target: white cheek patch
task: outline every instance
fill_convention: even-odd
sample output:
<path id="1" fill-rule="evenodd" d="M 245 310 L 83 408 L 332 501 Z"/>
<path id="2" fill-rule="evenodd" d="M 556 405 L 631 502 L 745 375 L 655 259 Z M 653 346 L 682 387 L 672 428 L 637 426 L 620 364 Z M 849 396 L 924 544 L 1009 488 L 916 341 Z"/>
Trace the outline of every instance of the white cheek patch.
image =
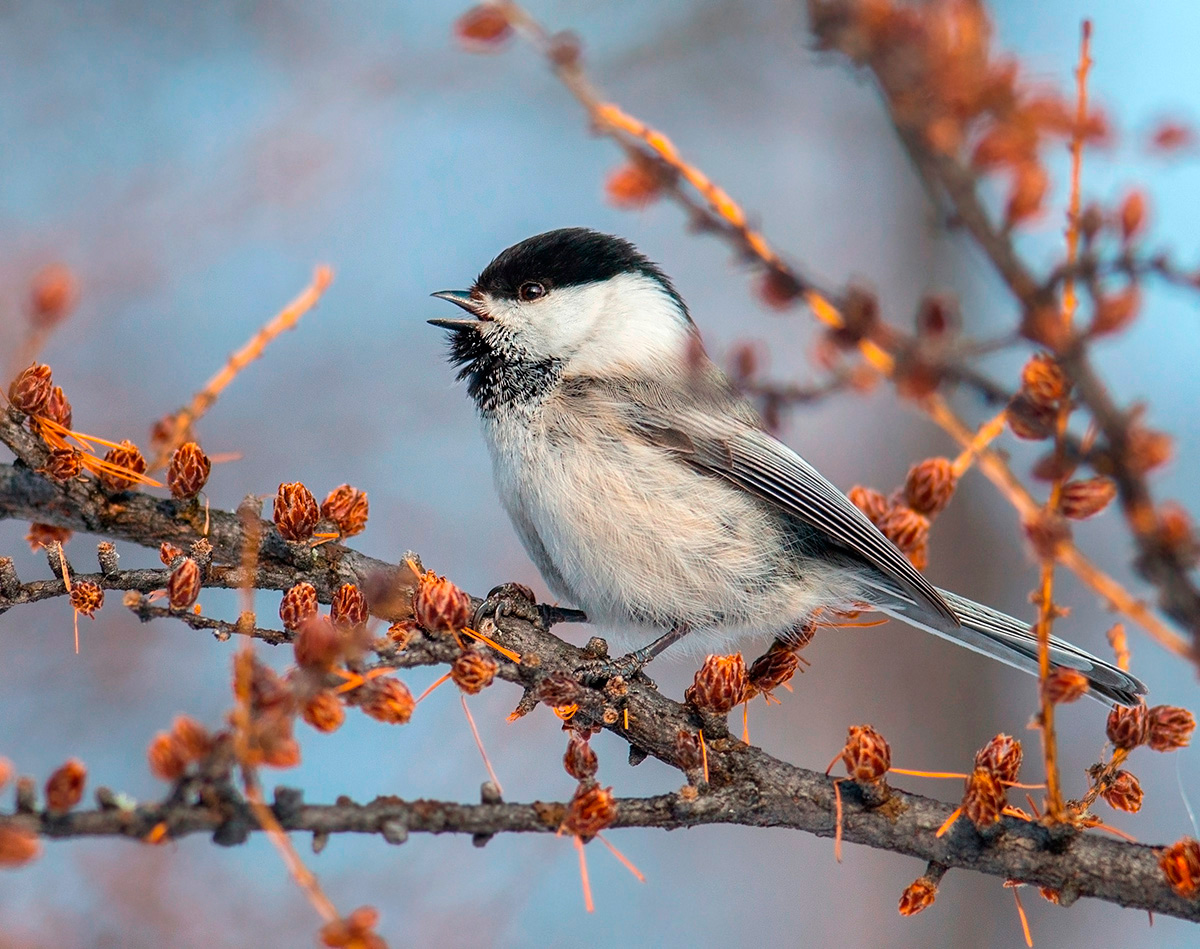
<path id="1" fill-rule="evenodd" d="M 563 359 L 569 372 L 599 374 L 627 369 L 651 368 L 666 361 L 674 366 L 686 349 L 691 330 L 677 304 L 655 280 L 640 274 L 622 274 L 603 282 L 551 290 L 544 299 L 531 302 L 488 299 L 488 310 L 498 324 L 511 331 L 514 342 L 535 357 Z"/>

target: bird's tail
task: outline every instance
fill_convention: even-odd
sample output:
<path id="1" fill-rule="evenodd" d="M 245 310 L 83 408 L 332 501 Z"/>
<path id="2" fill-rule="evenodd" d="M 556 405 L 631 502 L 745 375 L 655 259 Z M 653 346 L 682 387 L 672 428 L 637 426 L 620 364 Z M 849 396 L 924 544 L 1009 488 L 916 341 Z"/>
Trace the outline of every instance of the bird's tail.
<path id="1" fill-rule="evenodd" d="M 895 618 L 1037 676 L 1039 670 L 1037 637 L 1027 624 L 991 608 L 945 590 L 938 590 L 958 618 L 960 625 L 956 625 L 946 617 L 924 610 L 903 596 L 889 604 L 876 604 L 875 608 Z M 1090 686 L 1089 694 L 1110 704 L 1136 705 L 1147 689 L 1141 681 L 1113 665 L 1063 640 L 1052 637 L 1050 651 L 1051 665 L 1077 670 L 1087 678 Z"/>

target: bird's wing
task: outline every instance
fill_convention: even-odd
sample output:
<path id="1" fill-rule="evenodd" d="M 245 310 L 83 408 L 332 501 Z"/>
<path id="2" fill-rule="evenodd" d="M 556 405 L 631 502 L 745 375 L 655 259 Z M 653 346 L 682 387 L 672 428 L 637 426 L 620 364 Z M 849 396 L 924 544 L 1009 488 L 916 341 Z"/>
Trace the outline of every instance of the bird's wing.
<path id="1" fill-rule="evenodd" d="M 937 589 L 918 572 L 900 550 L 878 530 L 860 509 L 800 456 L 747 419 L 744 402 L 730 392 L 724 399 L 710 390 L 699 398 L 684 401 L 636 398 L 625 402 L 625 419 L 634 432 L 701 471 L 724 479 L 821 531 L 832 542 L 877 569 L 917 605 L 958 624 L 958 618 Z"/>

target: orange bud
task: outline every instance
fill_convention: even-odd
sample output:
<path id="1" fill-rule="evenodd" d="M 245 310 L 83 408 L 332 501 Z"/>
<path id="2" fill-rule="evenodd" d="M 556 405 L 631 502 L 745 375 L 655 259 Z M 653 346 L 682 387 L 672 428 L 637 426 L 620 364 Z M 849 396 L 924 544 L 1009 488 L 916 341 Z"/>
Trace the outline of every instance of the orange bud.
<path id="1" fill-rule="evenodd" d="M 344 484 L 332 490 L 321 505 L 321 516 L 334 522 L 343 537 L 350 537 L 361 533 L 367 524 L 369 508 L 367 494 L 352 487 L 348 484 Z"/>
<path id="2" fill-rule="evenodd" d="M 305 722 L 321 732 L 328 733 L 335 731 L 343 724 L 345 717 L 344 707 L 333 692 L 328 690 L 316 692 L 302 707 L 302 716 Z"/>
<path id="3" fill-rule="evenodd" d="M 1097 335 L 1114 333 L 1125 329 L 1136 316 L 1140 307 L 1140 291 L 1136 284 L 1131 284 L 1124 289 L 1100 298 L 1096 301 L 1090 332 Z"/>
<path id="4" fill-rule="evenodd" d="M 151 772 L 155 777 L 168 782 L 174 782 L 182 776 L 187 766 L 187 758 L 185 753 L 171 735 L 165 732 L 159 732 L 154 736 L 147 750 L 147 755 Z"/>
<path id="5" fill-rule="evenodd" d="M 319 608 L 317 593 L 315 589 L 310 583 L 302 582 L 293 586 L 284 595 L 278 612 L 285 629 L 294 631 L 300 628 L 305 621 L 316 614 Z"/>
<path id="6" fill-rule="evenodd" d="M 169 604 L 172 609 L 181 610 L 189 607 L 196 602 L 200 592 L 202 583 L 201 571 L 196 561 L 189 557 L 183 559 L 172 571 L 169 577 L 167 587 Z"/>
<path id="7" fill-rule="evenodd" d="M 85 616 L 92 617 L 96 611 L 102 607 L 104 600 L 104 591 L 97 582 L 87 580 L 80 580 L 73 584 L 70 596 L 71 604 L 76 611 Z"/>
<path id="8" fill-rule="evenodd" d="M 455 632 L 467 626 L 471 618 L 471 601 L 469 595 L 448 580 L 428 570 L 420 579 L 413 598 L 413 607 L 416 620 L 423 628 L 432 632 Z"/>
<path id="9" fill-rule="evenodd" d="M 581 783 L 568 805 L 566 817 L 562 825 L 562 830 L 570 834 L 578 836 L 587 841 L 611 825 L 617 816 L 617 808 L 611 787 L 603 788 L 593 783 Z"/>
<path id="10" fill-rule="evenodd" d="M 274 521 L 281 535 L 286 540 L 297 543 L 306 541 L 311 537 L 320 518 L 319 510 L 313 495 L 301 482 L 280 483 L 274 502 L 273 511 Z"/>
<path id="11" fill-rule="evenodd" d="M 1005 213 L 1005 224 L 1010 228 L 1037 215 L 1041 210 L 1049 185 L 1048 175 L 1042 167 L 1032 162 L 1026 162 L 1019 166 L 1011 185 Z"/>
<path id="12" fill-rule="evenodd" d="M 453 26 L 454 35 L 467 47 L 477 51 L 495 47 L 508 38 L 512 32 L 512 25 L 506 12 L 498 6 L 490 3 L 484 3 L 470 9 L 460 16 Z"/>
<path id="13" fill-rule="evenodd" d="M 364 625 L 369 618 L 369 611 L 365 597 L 355 584 L 347 583 L 341 586 L 333 597 L 331 608 L 331 619 L 335 625 L 346 629 L 358 627 Z"/>
<path id="14" fill-rule="evenodd" d="M 1024 440 L 1044 440 L 1054 434 L 1057 417 L 1057 413 L 1053 408 L 1033 402 L 1023 394 L 1014 398 L 1006 408 L 1005 419 L 1014 435 Z"/>
<path id="15" fill-rule="evenodd" d="M 1067 518 L 1081 520 L 1089 518 L 1102 511 L 1115 498 L 1117 491 L 1115 481 L 1106 477 L 1093 477 L 1093 478 L 1071 481 L 1062 486 L 1059 501 L 1060 512 Z"/>
<path id="16" fill-rule="evenodd" d="M 211 461 L 196 442 L 186 442 L 174 452 L 167 471 L 167 486 L 175 499 L 186 500 L 193 498 L 202 490 L 208 479 L 211 469 Z"/>
<path id="17" fill-rule="evenodd" d="M 1132 191 L 1122 202 L 1119 213 L 1120 224 L 1123 241 L 1129 242 L 1140 234 L 1145 228 L 1146 210 L 1146 199 L 1143 193 L 1138 191 Z"/>
<path id="18" fill-rule="evenodd" d="M 176 716 L 172 724 L 171 737 L 178 752 L 187 760 L 202 760 L 210 754 L 214 744 L 214 740 L 205 727 L 194 718 L 183 714 Z"/>
<path id="19" fill-rule="evenodd" d="M 988 771 L 1002 782 L 1013 783 L 1017 781 L 1023 757 L 1022 745 L 1020 741 L 1006 734 L 999 733 L 991 741 L 977 752 L 974 761 L 974 768 Z"/>
<path id="20" fill-rule="evenodd" d="M 948 504 L 956 488 L 957 478 L 954 472 L 952 463 L 946 458 L 937 457 L 927 459 L 911 467 L 906 478 L 905 497 L 909 507 L 920 514 L 931 518 L 942 511 Z"/>
<path id="21" fill-rule="evenodd" d="M 1194 130 L 1189 126 L 1175 120 L 1163 120 L 1152 132 L 1150 138 L 1150 145 L 1153 150 L 1165 153 L 1192 147 L 1196 139 Z"/>
<path id="22" fill-rule="evenodd" d="M 293 643 L 295 657 L 297 664 L 304 668 L 321 669 L 328 669 L 339 659 L 345 647 L 345 639 L 341 631 L 334 626 L 329 617 L 315 613 L 302 621 Z"/>
<path id="23" fill-rule="evenodd" d="M 0 822 L 0 867 L 16 867 L 31 861 L 40 855 L 41 845 L 37 835 L 31 830 L 13 823 Z"/>
<path id="24" fill-rule="evenodd" d="M 563 761 L 566 772 L 572 777 L 579 781 L 587 781 L 593 779 L 598 769 L 598 762 L 597 757 L 586 738 L 573 734 L 569 738 Z"/>
<path id="25" fill-rule="evenodd" d="M 1127 453 L 1128 465 L 1140 473 L 1145 473 L 1163 465 L 1170 460 L 1173 453 L 1173 445 L 1171 437 L 1161 432 L 1138 426 L 1128 432 Z"/>
<path id="26" fill-rule="evenodd" d="M 45 403 L 37 414 L 41 418 L 47 419 L 65 428 L 70 428 L 73 420 L 73 409 L 62 388 L 58 386 L 53 386 Z M 30 425 L 41 435 L 40 428 L 35 420 Z"/>
<path id="27" fill-rule="evenodd" d="M 787 309 L 798 299 L 803 291 L 803 287 L 793 274 L 772 267 L 764 271 L 758 286 L 758 296 L 769 307 L 776 310 Z"/>
<path id="28" fill-rule="evenodd" d="M 890 509 L 877 525 L 880 531 L 911 559 L 915 554 L 922 553 L 927 548 L 929 533 L 929 522 L 928 518 L 905 506 L 895 506 Z"/>
<path id="29" fill-rule="evenodd" d="M 144 474 L 147 469 L 147 461 L 135 444 L 125 439 L 118 447 L 110 449 L 103 458 L 108 463 L 138 474 Z M 100 472 L 99 479 L 104 486 L 115 491 L 126 490 L 138 483 L 135 479 L 125 477 L 115 472 L 105 470 Z"/>
<path id="30" fill-rule="evenodd" d="M 169 567 L 175 560 L 183 555 L 182 550 L 174 545 L 164 541 L 160 546 L 159 551 L 160 560 L 164 565 Z"/>
<path id="31" fill-rule="evenodd" d="M 1114 776 L 1111 782 L 1102 792 L 1103 799 L 1114 809 L 1135 813 L 1140 810 L 1143 802 L 1144 793 L 1137 778 L 1128 771 L 1120 770 Z"/>
<path id="32" fill-rule="evenodd" d="M 753 662 L 748 673 L 749 693 L 754 694 L 763 693 L 768 694 L 791 679 L 799 666 L 800 659 L 791 648 L 778 648 L 774 646 Z"/>
<path id="33" fill-rule="evenodd" d="M 498 663 L 493 659 L 474 650 L 464 650 L 452 665 L 450 671 L 451 678 L 462 691 L 468 694 L 477 694 L 492 683 L 498 670 Z"/>
<path id="34" fill-rule="evenodd" d="M 78 451 L 71 448 L 53 449 L 48 453 L 45 465 L 39 471 L 55 482 L 64 484 L 79 477 L 82 471 L 82 466 Z"/>
<path id="35" fill-rule="evenodd" d="M 1022 393 L 1036 405 L 1054 407 L 1059 406 L 1070 392 L 1071 384 L 1058 362 L 1051 356 L 1044 354 L 1035 354 L 1026 364 L 1022 371 Z"/>
<path id="36" fill-rule="evenodd" d="M 1087 678 L 1081 673 L 1076 670 L 1065 667 L 1058 667 L 1053 669 L 1045 681 L 1044 687 L 1047 696 L 1052 703 L 1058 704 L 1074 702 L 1087 693 L 1089 686 Z"/>
<path id="37" fill-rule="evenodd" d="M 903 916 L 912 916 L 924 910 L 934 903 L 937 892 L 937 886 L 923 877 L 917 879 L 904 890 L 899 902 L 899 913 Z"/>
<path id="38" fill-rule="evenodd" d="M 662 185 L 662 178 L 657 168 L 649 161 L 631 160 L 622 165 L 609 174 L 605 184 L 605 192 L 609 200 L 616 206 L 623 209 L 640 209 L 659 197 Z"/>
<path id="39" fill-rule="evenodd" d="M 1162 752 L 1177 750 L 1188 745 L 1196 725 L 1194 717 L 1190 711 L 1179 707 L 1160 705 L 1148 709 L 1148 744 L 1154 750 Z"/>
<path id="40" fill-rule="evenodd" d="M 415 702 L 410 691 L 404 683 L 394 678 L 378 678 L 368 682 L 360 691 L 362 695 L 361 707 L 365 713 L 379 721 L 391 724 L 404 724 L 408 722 L 415 707 Z"/>
<path id="41" fill-rule="evenodd" d="M 32 523 L 25 539 L 30 544 L 31 550 L 35 552 L 40 549 L 50 547 L 55 543 L 60 543 L 64 545 L 74 536 L 71 530 L 41 523 Z"/>
<path id="42" fill-rule="evenodd" d="M 1200 843 L 1194 839 L 1185 837 L 1165 849 L 1159 857 L 1159 865 L 1172 889 L 1180 896 L 1190 899 L 1200 893 Z"/>
<path id="43" fill-rule="evenodd" d="M 1106 728 L 1107 737 L 1115 747 L 1129 751 L 1146 742 L 1149 736 L 1149 716 L 1146 706 L 1140 704 L 1132 707 L 1116 706 L 1109 712 Z"/>
<path id="44" fill-rule="evenodd" d="M 854 505 L 864 512 L 871 521 L 877 525 L 889 511 L 891 506 L 886 497 L 880 491 L 860 486 L 854 486 L 849 491 L 848 498 Z"/>
<path id="45" fill-rule="evenodd" d="M 850 779 L 857 783 L 872 783 L 882 780 L 890 768 L 890 747 L 884 738 L 870 725 L 862 725 L 849 727 L 848 736 L 841 757 Z"/>
<path id="46" fill-rule="evenodd" d="M 43 330 L 51 328 L 68 316 L 77 301 L 77 286 L 73 273 L 63 264 L 52 264 L 43 268 L 35 274 L 31 282 L 29 306 L 30 321 L 36 327 Z"/>
<path id="47" fill-rule="evenodd" d="M 726 714 L 745 699 L 748 678 L 744 659 L 740 653 L 725 656 L 710 654 L 706 659 L 703 666 L 695 673 L 693 685 L 685 691 L 684 700 L 696 708 L 718 714 Z"/>
<path id="48" fill-rule="evenodd" d="M 52 371 L 48 365 L 33 363 L 19 374 L 9 387 L 8 398 L 13 408 L 25 414 L 36 414 L 43 408 L 51 393 L 52 381 Z"/>
<path id="49" fill-rule="evenodd" d="M 45 792 L 47 810 L 57 813 L 65 813 L 77 805 L 82 798 L 86 781 L 87 769 L 79 759 L 72 758 L 54 772 L 47 781 Z"/>
<path id="50" fill-rule="evenodd" d="M 1005 790 L 998 777 L 990 771 L 978 767 L 966 781 L 966 791 L 962 805 L 965 816 L 980 830 L 999 822 L 1005 802 Z"/>

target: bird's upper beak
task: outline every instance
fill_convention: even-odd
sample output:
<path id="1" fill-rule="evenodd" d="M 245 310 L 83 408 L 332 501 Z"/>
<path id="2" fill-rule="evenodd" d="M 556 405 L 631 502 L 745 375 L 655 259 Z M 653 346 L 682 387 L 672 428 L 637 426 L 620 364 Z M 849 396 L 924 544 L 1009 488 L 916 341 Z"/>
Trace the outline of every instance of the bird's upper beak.
<path id="1" fill-rule="evenodd" d="M 432 325 L 451 330 L 458 330 L 475 327 L 485 320 L 478 300 L 474 299 L 469 291 L 457 290 L 448 290 L 431 293 L 431 296 L 451 302 L 471 314 L 471 319 L 431 319 L 426 322 Z"/>

